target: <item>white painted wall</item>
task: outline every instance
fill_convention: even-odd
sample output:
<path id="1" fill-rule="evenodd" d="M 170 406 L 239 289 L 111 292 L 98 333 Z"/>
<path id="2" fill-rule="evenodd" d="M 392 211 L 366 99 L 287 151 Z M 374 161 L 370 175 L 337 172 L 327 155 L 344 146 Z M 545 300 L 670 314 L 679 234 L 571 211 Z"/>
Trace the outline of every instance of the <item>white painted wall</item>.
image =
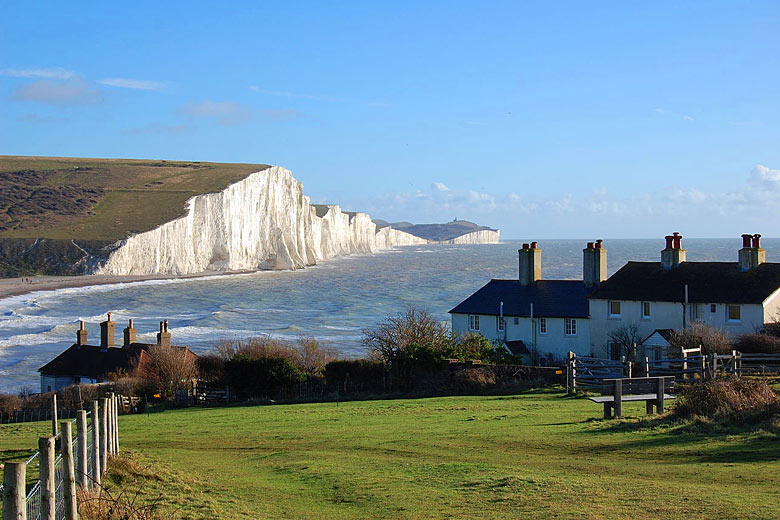
<path id="1" fill-rule="evenodd" d="M 764 309 L 764 316 L 763 320 L 765 324 L 769 323 L 780 322 L 780 287 L 776 291 L 765 300 L 763 305 Z"/>
<path id="2" fill-rule="evenodd" d="M 498 331 L 498 315 L 480 315 L 480 329 L 476 331 L 469 330 L 469 315 L 452 313 L 452 328 L 453 332 L 459 335 L 471 333 L 478 333 L 490 341 L 511 341 L 522 340 L 530 350 L 535 342 L 538 349 L 542 354 L 551 353 L 558 357 L 566 357 L 568 352 L 572 351 L 580 355 L 590 355 L 590 320 L 583 318 L 576 318 L 577 324 L 577 334 L 573 336 L 564 335 L 564 318 L 547 318 L 547 334 L 538 334 L 539 318 L 532 320 L 528 317 L 517 317 L 517 325 L 514 316 L 505 316 L 506 331 Z"/>
<path id="3" fill-rule="evenodd" d="M 621 300 L 621 313 L 619 317 L 609 316 L 609 300 L 591 299 L 589 303 L 591 322 L 591 346 L 595 357 L 609 357 L 609 333 L 614 330 L 632 324 L 638 325 L 640 340 L 646 338 L 656 329 L 682 329 L 685 324 L 695 321 L 695 304 L 688 304 L 686 309 L 681 303 L 665 302 L 651 302 L 651 315 L 649 319 L 643 319 L 641 301 Z M 741 319 L 737 322 L 727 321 L 727 304 L 716 303 L 715 312 L 711 312 L 710 304 L 700 304 L 700 321 L 714 327 L 719 328 L 734 336 L 754 332 L 763 326 L 766 311 L 763 305 L 741 304 Z M 780 297 L 771 303 L 780 309 Z"/>

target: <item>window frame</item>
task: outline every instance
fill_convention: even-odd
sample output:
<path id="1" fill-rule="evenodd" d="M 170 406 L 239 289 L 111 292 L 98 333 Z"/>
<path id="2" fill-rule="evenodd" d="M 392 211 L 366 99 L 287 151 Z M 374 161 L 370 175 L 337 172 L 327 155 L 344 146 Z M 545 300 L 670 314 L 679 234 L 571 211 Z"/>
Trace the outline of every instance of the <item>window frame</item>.
<path id="1" fill-rule="evenodd" d="M 538 333 L 541 335 L 546 335 L 548 331 L 547 326 L 547 318 L 539 318 L 538 329 Z"/>
<path id="2" fill-rule="evenodd" d="M 477 314 L 469 314 L 468 317 L 468 329 L 471 331 L 478 331 L 480 330 L 479 315 Z"/>
<path id="3" fill-rule="evenodd" d="M 741 320 L 741 304 L 726 304 L 726 323 L 739 323 Z M 737 312 L 737 318 L 731 318 L 731 310 L 736 308 Z"/>
<path id="4" fill-rule="evenodd" d="M 608 318 L 620 318 L 622 315 L 622 306 L 620 300 L 608 300 Z M 613 312 L 613 304 L 616 304 L 618 308 L 618 312 L 616 313 Z"/>
<path id="5" fill-rule="evenodd" d="M 651 320 L 652 318 L 652 307 L 651 302 L 647 301 L 642 301 L 641 304 L 641 318 L 644 320 Z M 647 312 L 644 311 L 647 310 Z"/>
<path id="6" fill-rule="evenodd" d="M 506 329 L 506 321 L 505 319 L 501 317 L 497 317 L 497 330 L 503 333 Z"/>
<path id="7" fill-rule="evenodd" d="M 572 337 L 577 335 L 577 320 L 574 318 L 564 318 L 564 335 L 567 336 Z"/>

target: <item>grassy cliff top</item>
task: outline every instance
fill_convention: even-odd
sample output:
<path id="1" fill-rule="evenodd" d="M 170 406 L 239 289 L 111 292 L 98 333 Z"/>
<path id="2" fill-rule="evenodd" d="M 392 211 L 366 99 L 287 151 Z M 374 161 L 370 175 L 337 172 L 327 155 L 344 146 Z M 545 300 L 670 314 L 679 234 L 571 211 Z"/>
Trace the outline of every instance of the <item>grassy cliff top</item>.
<path id="1" fill-rule="evenodd" d="M 482 230 L 494 230 L 487 226 L 481 226 L 472 222 L 464 220 L 454 220 L 450 222 L 442 224 L 415 224 L 408 222 L 396 222 L 392 223 L 379 219 L 373 219 L 379 228 L 390 226 L 394 228 L 428 240 L 439 241 L 450 240 L 469 233 Z"/>
<path id="2" fill-rule="evenodd" d="M 270 167 L 264 164 L 192 162 L 149 160 L 0 156 L 0 237 L 102 240 L 119 240 L 132 233 L 147 231 L 184 214 L 187 200 L 195 195 L 219 191 L 252 173 Z"/>

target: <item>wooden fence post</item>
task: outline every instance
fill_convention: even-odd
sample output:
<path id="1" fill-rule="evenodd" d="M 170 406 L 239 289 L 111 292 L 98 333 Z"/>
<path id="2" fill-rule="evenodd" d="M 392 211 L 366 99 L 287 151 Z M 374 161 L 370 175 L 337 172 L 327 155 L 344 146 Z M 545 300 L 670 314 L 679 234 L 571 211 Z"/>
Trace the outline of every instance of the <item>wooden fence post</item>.
<path id="1" fill-rule="evenodd" d="M 107 398 L 101 398 L 100 401 L 99 411 L 100 417 L 100 466 L 103 473 L 105 473 L 107 466 L 107 460 L 108 434 L 107 421 L 108 417 L 107 412 Z"/>
<path id="2" fill-rule="evenodd" d="M 55 392 L 52 396 L 51 407 L 52 405 L 52 435 L 57 438 L 58 433 L 57 400 L 57 396 Z"/>
<path id="3" fill-rule="evenodd" d="M 650 377 L 650 366 L 649 357 L 646 356 L 645 359 L 644 370 L 645 368 L 645 377 Z"/>
<path id="4" fill-rule="evenodd" d="M 665 380 L 663 377 L 659 377 L 657 385 L 656 406 L 656 410 L 658 414 L 664 413 L 664 402 L 665 384 Z"/>
<path id="5" fill-rule="evenodd" d="M 61 440 L 62 464 L 62 479 L 65 519 L 68 520 L 78 520 L 76 500 L 76 490 L 73 447 L 72 438 L 72 423 L 68 420 L 64 420 L 61 424 L 62 435 Z"/>
<path id="6" fill-rule="evenodd" d="M 117 405 L 115 409 L 116 414 L 115 429 L 115 451 L 118 455 L 119 451 L 119 427 L 118 423 L 119 415 L 120 404 L 122 397 L 117 395 Z"/>
<path id="7" fill-rule="evenodd" d="M 76 482 L 83 488 L 88 487 L 87 447 L 88 443 L 87 438 L 87 419 L 85 410 L 77 410 L 77 439 L 76 466 Z"/>
<path id="8" fill-rule="evenodd" d="M 41 437 L 39 440 L 39 457 L 40 489 L 41 520 L 55 520 L 56 501 L 55 494 L 56 485 L 55 478 L 55 469 L 54 465 L 55 457 L 55 442 L 54 437 Z"/>
<path id="9" fill-rule="evenodd" d="M 100 449 L 100 427 L 99 408 L 98 401 L 94 400 L 92 404 L 92 434 L 93 444 L 91 452 L 92 460 L 92 478 L 94 483 L 99 486 L 102 481 L 101 476 Z"/>
<path id="10" fill-rule="evenodd" d="M 9 462 L 4 465 L 3 478 L 2 503 L 2 518 L 10 520 L 26 520 L 26 463 L 22 462 Z"/>
<path id="11" fill-rule="evenodd" d="M 113 413 L 113 393 L 111 393 L 107 399 L 107 454 L 112 456 L 113 452 L 113 436 L 114 432 L 113 423 L 114 418 Z"/>
<path id="12" fill-rule="evenodd" d="M 618 379 L 614 381 L 614 414 L 615 418 L 622 417 L 622 381 Z"/>

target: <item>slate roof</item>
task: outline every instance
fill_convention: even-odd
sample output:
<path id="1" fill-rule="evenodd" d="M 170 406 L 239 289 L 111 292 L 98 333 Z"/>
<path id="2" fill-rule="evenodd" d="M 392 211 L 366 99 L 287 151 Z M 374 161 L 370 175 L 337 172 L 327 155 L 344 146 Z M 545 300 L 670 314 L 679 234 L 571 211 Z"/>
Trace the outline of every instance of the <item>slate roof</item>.
<path id="1" fill-rule="evenodd" d="M 499 315 L 499 304 L 503 301 L 503 316 L 530 317 L 530 307 L 533 302 L 534 317 L 553 317 L 587 318 L 590 313 L 587 298 L 588 290 L 581 280 L 538 280 L 533 285 L 522 286 L 518 280 L 503 280 L 493 279 L 488 283 L 450 311 L 450 313 L 469 314 Z"/>
<path id="2" fill-rule="evenodd" d="M 590 295 L 590 299 L 647 301 L 684 302 L 685 285 L 688 285 L 688 302 L 693 303 L 723 303 L 760 304 L 769 296 L 780 287 L 780 263 L 764 263 L 751 270 L 742 272 L 737 262 L 683 262 L 676 269 L 664 270 L 659 262 L 629 262 L 608 279 L 600 284 Z"/>
<path id="3" fill-rule="evenodd" d="M 139 361 L 147 349 L 156 345 L 138 343 L 134 343 L 130 345 L 105 348 L 98 346 L 74 344 L 38 370 L 41 374 L 56 376 L 74 376 L 87 377 L 93 379 L 104 379 L 108 374 L 122 370 L 132 373 L 141 361 Z M 185 349 L 195 356 L 187 347 L 176 346 L 172 348 Z"/>

